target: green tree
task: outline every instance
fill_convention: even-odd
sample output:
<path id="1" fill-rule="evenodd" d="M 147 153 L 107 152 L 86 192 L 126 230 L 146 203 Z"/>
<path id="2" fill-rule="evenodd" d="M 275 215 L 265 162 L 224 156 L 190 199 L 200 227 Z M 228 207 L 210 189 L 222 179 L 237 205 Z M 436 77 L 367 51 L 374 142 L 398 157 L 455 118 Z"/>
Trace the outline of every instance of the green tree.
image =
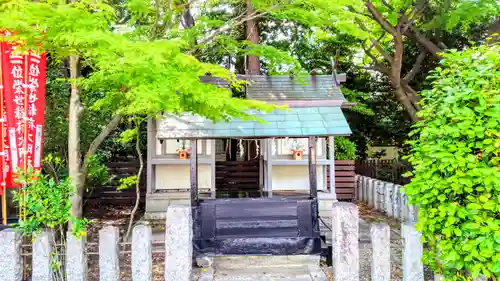
<path id="1" fill-rule="evenodd" d="M 38 48 L 37 42 L 43 40 L 43 49 L 47 51 L 55 58 L 61 60 L 69 59 L 70 80 L 71 86 L 69 104 L 68 158 L 69 176 L 77 191 L 72 197 L 72 214 L 76 217 L 82 217 L 82 196 L 90 160 L 102 142 L 118 125 L 124 116 L 135 116 L 156 117 L 163 112 L 175 113 L 192 112 L 206 117 L 215 121 L 226 120 L 234 116 L 247 119 L 253 117 L 243 112 L 249 108 L 268 110 L 272 108 L 259 102 L 232 98 L 230 90 L 201 82 L 199 77 L 208 74 L 226 79 L 236 87 L 243 85 L 228 70 L 216 65 L 204 63 L 185 53 L 189 49 L 191 37 L 183 37 L 190 32 L 185 30 L 180 37 L 169 39 L 148 40 L 151 38 L 138 38 L 142 33 L 127 33 L 113 32 L 110 28 L 115 22 L 115 10 L 110 6 L 100 3 L 91 4 L 83 2 L 69 3 L 48 3 L 24 1 L 8 1 L 1 4 L 0 26 L 16 32 L 8 40 L 23 40 L 25 47 Z M 81 150 L 81 115 L 84 110 L 95 110 L 108 117 L 108 123 L 100 128 L 100 133 L 91 141 L 88 149 L 84 154 Z M 206 41 L 228 28 L 241 23 L 237 21 L 226 23 L 212 32 L 200 41 Z M 97 97 L 92 104 L 85 108 L 82 102 L 88 96 Z M 81 76 L 82 66 L 91 66 L 92 72 L 86 76 Z M 142 7 L 134 7 L 132 19 L 137 20 Z M 146 1 L 127 2 L 129 7 Z M 177 28 L 172 28 L 167 33 L 173 33 Z M 168 8 L 177 13 L 172 7 Z"/>
<path id="2" fill-rule="evenodd" d="M 442 66 L 435 69 L 430 77 L 432 81 L 432 90 L 423 92 L 423 109 L 419 114 L 421 121 L 415 124 L 413 133 L 417 139 L 409 142 L 411 149 L 409 160 L 414 167 L 412 182 L 404 188 L 412 204 L 419 206 L 418 227 L 428 250 L 425 256 L 425 262 L 438 272 L 446 275 L 449 280 L 461 280 L 470 273 L 475 277 L 480 275 L 500 277 L 500 151 L 500 44 L 475 47 L 461 52 L 453 50 L 443 54 Z"/>

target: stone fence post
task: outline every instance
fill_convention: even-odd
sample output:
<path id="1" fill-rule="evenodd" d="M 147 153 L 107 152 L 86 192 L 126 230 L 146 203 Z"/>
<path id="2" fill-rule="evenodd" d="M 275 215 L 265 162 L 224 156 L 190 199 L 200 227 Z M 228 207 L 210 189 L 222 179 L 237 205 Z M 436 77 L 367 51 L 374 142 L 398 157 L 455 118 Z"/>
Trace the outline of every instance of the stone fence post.
<path id="1" fill-rule="evenodd" d="M 371 225 L 370 233 L 371 237 L 372 251 L 372 281 L 391 281 L 391 271 L 390 248 L 390 228 L 388 224 L 384 223 L 376 223 Z"/>
<path id="2" fill-rule="evenodd" d="M 422 260 L 423 251 L 423 247 L 420 241 L 421 234 L 414 228 L 414 224 L 410 223 L 402 223 L 402 236 L 404 242 L 403 244 L 404 248 L 403 253 L 403 281 L 424 281 L 423 266 Z"/>
<path id="3" fill-rule="evenodd" d="M 193 233 L 192 223 L 191 206 L 185 205 L 172 205 L 168 207 L 166 221 L 166 231 L 165 244 L 166 248 L 165 261 L 165 281 L 191 281 L 193 249 L 192 241 Z"/>
<path id="4" fill-rule="evenodd" d="M 53 281 L 53 272 L 51 267 L 52 263 L 52 257 L 54 236 L 53 232 L 49 231 L 43 231 L 37 235 L 33 244 L 32 257 L 32 281 Z"/>
<path id="5" fill-rule="evenodd" d="M 67 234 L 67 241 L 66 264 L 66 274 L 67 280 L 76 281 L 87 281 L 87 258 L 85 249 L 86 241 L 85 237 L 75 238 L 70 231 Z"/>
<path id="6" fill-rule="evenodd" d="M 351 203 L 338 202 L 333 204 L 332 217 L 332 250 L 333 272 L 333 280 L 344 281 L 359 281 L 359 213 L 356 205 Z"/>
<path id="7" fill-rule="evenodd" d="M 133 281 L 152 281 L 152 231 L 150 225 L 139 225 L 134 227 L 132 235 L 132 277 Z M 170 245 L 166 245 L 167 247 Z"/>
<path id="8" fill-rule="evenodd" d="M 119 228 L 112 226 L 107 226 L 99 231 L 99 258 L 100 280 L 103 281 L 120 281 L 119 253 Z"/>
<path id="9" fill-rule="evenodd" d="M 21 235 L 13 229 L 6 229 L 0 232 L 0 275 L 2 281 L 21 281 L 23 276 L 22 275 L 22 261 L 20 253 L 21 239 Z"/>

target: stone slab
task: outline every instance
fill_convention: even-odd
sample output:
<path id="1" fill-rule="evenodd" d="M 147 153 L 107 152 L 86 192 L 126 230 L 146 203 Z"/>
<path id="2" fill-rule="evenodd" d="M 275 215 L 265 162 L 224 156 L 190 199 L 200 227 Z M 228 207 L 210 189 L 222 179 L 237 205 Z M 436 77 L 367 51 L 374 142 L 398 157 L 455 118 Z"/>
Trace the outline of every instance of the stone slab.
<path id="1" fill-rule="evenodd" d="M 112 226 L 107 226 L 99 231 L 99 263 L 100 281 L 120 281 L 119 254 L 119 228 Z"/>
<path id="2" fill-rule="evenodd" d="M 33 270 L 32 275 L 32 281 L 53 281 L 53 273 L 51 269 L 52 260 L 53 242 L 53 232 L 43 231 L 35 237 L 35 241 L 33 245 L 33 262 L 32 266 Z"/>
<path id="3" fill-rule="evenodd" d="M 150 226 L 142 224 L 134 227 L 132 234 L 132 277 L 134 281 L 152 281 L 152 231 Z"/>
<path id="4" fill-rule="evenodd" d="M 0 275 L 3 281 L 18 281 L 22 280 L 22 261 L 20 253 L 21 239 L 21 235 L 13 229 L 7 229 L 0 231 L 0 264 L 3 266 L 0 266 Z"/>
<path id="5" fill-rule="evenodd" d="M 193 235 L 191 210 L 191 206 L 181 205 L 170 205 L 167 212 L 165 243 L 166 247 L 165 260 L 165 281 L 190 281 L 191 279 L 193 256 L 193 250 L 192 239 Z"/>
<path id="6" fill-rule="evenodd" d="M 340 202 L 334 204 L 332 214 L 332 250 L 333 274 L 334 280 L 349 281 L 359 281 L 359 214 L 356 204 Z"/>
<path id="7" fill-rule="evenodd" d="M 67 280 L 76 281 L 87 281 L 87 258 L 85 248 L 86 237 L 81 237 L 77 238 L 72 235 L 70 231 L 67 234 L 67 242 L 66 265 L 66 272 Z"/>

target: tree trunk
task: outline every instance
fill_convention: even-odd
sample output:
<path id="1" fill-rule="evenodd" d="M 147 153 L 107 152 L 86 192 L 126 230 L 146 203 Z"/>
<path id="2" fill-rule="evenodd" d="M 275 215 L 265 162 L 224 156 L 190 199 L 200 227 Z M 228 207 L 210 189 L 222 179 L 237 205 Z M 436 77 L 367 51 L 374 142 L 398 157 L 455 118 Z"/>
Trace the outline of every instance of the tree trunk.
<path id="1" fill-rule="evenodd" d="M 131 233 L 135 215 L 139 207 L 140 201 L 140 182 L 142 175 L 144 166 L 143 155 L 140 149 L 140 122 L 138 122 L 137 127 L 137 131 L 136 144 L 135 148 L 140 162 L 140 166 L 137 174 L 136 191 L 136 199 L 135 204 L 131 213 L 129 220 L 129 222 L 126 234 L 124 237 L 124 242 L 127 242 Z"/>
<path id="2" fill-rule="evenodd" d="M 82 111 L 82 106 L 80 100 L 80 88 L 75 80 L 80 76 L 79 65 L 79 56 L 70 56 L 70 69 L 71 87 L 69 111 L 68 151 L 68 164 L 69 176 L 72 184 L 75 189 L 73 193 L 70 197 L 70 200 L 72 204 L 71 211 L 72 216 L 78 218 L 82 218 L 83 188 L 83 176 L 80 171 L 81 165 L 80 142 L 80 118 Z"/>
<path id="3" fill-rule="evenodd" d="M 393 34 L 394 44 L 395 49 L 391 64 L 391 73 L 390 77 L 391 83 L 395 91 L 397 97 L 400 101 L 406 110 L 409 116 L 414 122 L 418 121 L 416 114 L 417 110 L 404 89 L 401 82 L 403 55 L 404 48 L 402 36 L 399 26 L 397 32 Z"/>
<path id="4" fill-rule="evenodd" d="M 246 39 L 251 42 L 255 44 L 260 44 L 260 34 L 258 26 L 257 19 L 253 18 L 245 22 Z M 260 61 L 259 57 L 255 56 L 247 56 L 246 74 L 252 74 L 256 75 L 260 74 Z M 256 12 L 252 5 L 251 0 L 247 0 L 247 16 L 249 17 Z"/>

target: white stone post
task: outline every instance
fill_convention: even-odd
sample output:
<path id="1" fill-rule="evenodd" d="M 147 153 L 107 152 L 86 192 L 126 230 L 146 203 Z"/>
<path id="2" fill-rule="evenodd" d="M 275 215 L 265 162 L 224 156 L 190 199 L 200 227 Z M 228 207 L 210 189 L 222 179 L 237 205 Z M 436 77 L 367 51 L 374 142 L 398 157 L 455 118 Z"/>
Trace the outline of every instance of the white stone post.
<path id="1" fill-rule="evenodd" d="M 21 281 L 23 276 L 22 275 L 22 261 L 20 253 L 21 239 L 21 235 L 13 229 L 6 229 L 0 232 L 0 275 L 3 281 Z"/>
<path id="2" fill-rule="evenodd" d="M 400 217 L 400 186 L 398 185 L 393 185 L 393 190 L 392 194 L 393 194 L 392 198 L 393 212 L 393 216 L 395 219 L 399 219 Z"/>
<path id="3" fill-rule="evenodd" d="M 86 240 L 85 237 L 81 237 L 77 238 L 73 236 L 71 232 L 67 232 L 67 240 L 66 263 L 66 274 L 67 280 L 76 281 L 87 281 L 87 257 L 85 251 L 85 244 Z"/>
<path id="4" fill-rule="evenodd" d="M 372 248 L 372 281 L 391 281 L 391 272 L 390 249 L 390 228 L 388 224 L 382 223 L 372 224 L 370 231 Z"/>
<path id="5" fill-rule="evenodd" d="M 385 211 L 388 216 L 392 218 L 393 216 L 393 211 L 394 207 L 393 206 L 393 202 L 392 198 L 394 197 L 393 192 L 393 188 L 394 184 L 390 183 L 386 183 L 384 187 L 385 191 Z"/>
<path id="6" fill-rule="evenodd" d="M 401 217 L 401 221 L 407 221 L 408 219 L 408 205 L 407 198 L 404 192 L 400 192 L 400 196 L 401 200 L 400 199 L 401 205 L 400 203 Z"/>
<path id="7" fill-rule="evenodd" d="M 365 204 L 369 204 L 369 197 L 370 199 L 369 190 L 369 182 L 370 178 L 364 176 L 363 179 L 363 201 Z"/>
<path id="8" fill-rule="evenodd" d="M 181 205 L 172 205 L 168 207 L 166 221 L 166 231 L 165 244 L 166 248 L 165 261 L 165 281 L 191 281 L 193 250 L 192 240 L 193 234 L 191 210 L 191 206 Z"/>
<path id="9" fill-rule="evenodd" d="M 51 266 L 52 262 L 53 242 L 53 233 L 49 231 L 43 231 L 37 235 L 33 244 L 32 256 L 32 266 L 33 270 L 32 275 L 32 281 L 53 281 L 53 274 Z"/>
<path id="10" fill-rule="evenodd" d="M 403 223 L 402 226 L 402 233 L 404 242 L 403 259 L 403 281 L 424 281 L 423 266 L 422 260 L 423 251 L 423 247 L 420 241 L 421 234 L 415 229 L 413 224 Z"/>
<path id="11" fill-rule="evenodd" d="M 359 199 L 357 199 L 361 202 L 363 202 L 364 198 L 364 177 L 362 176 L 358 176 L 357 183 L 358 188 L 359 192 Z"/>
<path id="12" fill-rule="evenodd" d="M 333 280 L 344 281 L 359 281 L 359 213 L 356 205 L 351 203 L 338 202 L 333 204 L 332 217 L 332 250 L 333 272 Z"/>
<path id="13" fill-rule="evenodd" d="M 376 202 L 375 195 L 375 182 L 376 180 L 370 178 L 368 181 L 368 206 L 372 208 L 375 208 L 375 200 Z"/>
<path id="14" fill-rule="evenodd" d="M 99 231 L 99 258 L 100 280 L 103 281 L 120 281 L 119 253 L 119 228 L 112 226 L 107 226 Z"/>
<path id="15" fill-rule="evenodd" d="M 379 180 L 375 180 L 375 200 L 374 204 L 375 210 L 377 210 L 383 212 L 384 210 L 384 199 L 383 201 L 384 195 L 384 182 Z"/>
<path id="16" fill-rule="evenodd" d="M 132 281 L 152 281 L 152 231 L 150 226 L 146 225 L 139 225 L 134 227 L 132 235 Z"/>

